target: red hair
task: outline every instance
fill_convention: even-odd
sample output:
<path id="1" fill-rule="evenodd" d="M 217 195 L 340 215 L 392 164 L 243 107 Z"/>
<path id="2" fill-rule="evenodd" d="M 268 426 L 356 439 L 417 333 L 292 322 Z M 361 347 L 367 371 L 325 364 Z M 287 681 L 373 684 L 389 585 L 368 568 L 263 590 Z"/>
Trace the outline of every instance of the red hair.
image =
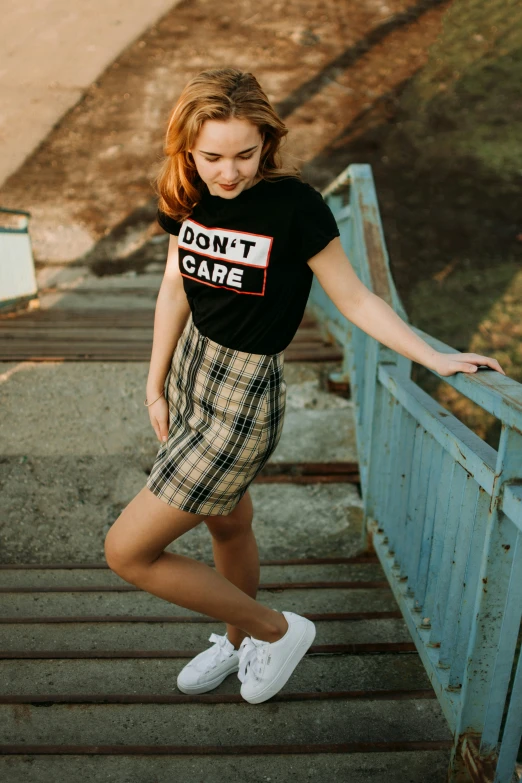
<path id="1" fill-rule="evenodd" d="M 271 105 L 266 95 L 253 74 L 232 68 L 203 70 L 187 83 L 170 114 L 164 144 L 165 157 L 154 183 L 158 197 L 158 206 L 160 210 L 180 222 L 190 216 L 194 207 L 201 200 L 203 184 L 188 150 L 194 145 L 204 122 L 208 120 L 227 120 L 231 118 L 245 119 L 257 126 L 264 140 L 257 174 L 264 179 L 272 179 L 282 176 L 300 177 L 298 169 L 283 164 L 280 151 L 280 144 L 289 131 Z"/>

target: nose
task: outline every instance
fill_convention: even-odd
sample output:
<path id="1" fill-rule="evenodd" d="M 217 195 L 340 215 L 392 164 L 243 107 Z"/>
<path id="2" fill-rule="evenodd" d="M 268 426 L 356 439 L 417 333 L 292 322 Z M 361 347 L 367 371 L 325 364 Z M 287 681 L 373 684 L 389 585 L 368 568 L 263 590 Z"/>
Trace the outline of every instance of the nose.
<path id="1" fill-rule="evenodd" d="M 224 161 L 221 170 L 221 175 L 223 184 L 231 184 L 237 181 L 238 177 L 238 171 L 236 163 L 232 160 L 233 161 Z"/>

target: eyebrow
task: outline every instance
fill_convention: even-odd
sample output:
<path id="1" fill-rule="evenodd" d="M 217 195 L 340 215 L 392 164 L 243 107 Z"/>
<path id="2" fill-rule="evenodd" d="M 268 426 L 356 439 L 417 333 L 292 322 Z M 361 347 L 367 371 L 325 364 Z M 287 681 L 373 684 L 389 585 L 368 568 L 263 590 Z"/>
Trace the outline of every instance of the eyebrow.
<path id="1" fill-rule="evenodd" d="M 250 151 L 256 149 L 258 145 L 255 145 L 252 147 L 244 150 L 238 153 L 240 155 Z M 213 156 L 219 156 L 219 153 L 208 152 L 203 150 L 200 150 L 202 153 Z"/>

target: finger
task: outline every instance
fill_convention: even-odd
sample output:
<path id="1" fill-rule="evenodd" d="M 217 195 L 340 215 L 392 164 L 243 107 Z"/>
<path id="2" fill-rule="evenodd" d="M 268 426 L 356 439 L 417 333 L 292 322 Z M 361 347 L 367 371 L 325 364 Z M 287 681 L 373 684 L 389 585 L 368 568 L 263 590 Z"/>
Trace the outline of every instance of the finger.
<path id="1" fill-rule="evenodd" d="M 487 357 L 488 359 L 488 366 L 505 375 L 505 373 L 497 360 L 491 357 Z"/>
<path id="2" fill-rule="evenodd" d="M 495 370 L 500 372 L 505 375 L 505 373 L 502 369 L 498 361 L 492 357 L 483 356 L 475 355 L 474 358 L 478 364 L 487 366 Z"/>
<path id="3" fill-rule="evenodd" d="M 159 441 L 161 442 L 161 436 L 159 423 L 156 417 L 152 415 L 151 414 L 150 420 L 151 418 L 151 423 L 154 430 L 156 436 Z"/>
<path id="4" fill-rule="evenodd" d="M 157 426 L 158 438 L 163 442 L 167 441 L 168 437 L 168 420 L 164 417 L 156 419 L 158 427 Z"/>

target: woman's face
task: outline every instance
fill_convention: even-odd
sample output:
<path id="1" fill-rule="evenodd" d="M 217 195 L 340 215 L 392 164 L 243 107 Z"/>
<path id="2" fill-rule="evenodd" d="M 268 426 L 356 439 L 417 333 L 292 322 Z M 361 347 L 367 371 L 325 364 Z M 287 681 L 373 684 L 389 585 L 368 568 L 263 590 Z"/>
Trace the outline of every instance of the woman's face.
<path id="1" fill-rule="evenodd" d="M 263 140 L 258 127 L 244 119 L 232 118 L 226 121 L 206 119 L 193 146 L 190 150 L 199 175 L 207 185 L 211 194 L 232 200 L 241 192 L 253 186 L 259 179 L 257 173 L 259 166 Z M 223 185 L 236 185 L 228 190 Z"/>

